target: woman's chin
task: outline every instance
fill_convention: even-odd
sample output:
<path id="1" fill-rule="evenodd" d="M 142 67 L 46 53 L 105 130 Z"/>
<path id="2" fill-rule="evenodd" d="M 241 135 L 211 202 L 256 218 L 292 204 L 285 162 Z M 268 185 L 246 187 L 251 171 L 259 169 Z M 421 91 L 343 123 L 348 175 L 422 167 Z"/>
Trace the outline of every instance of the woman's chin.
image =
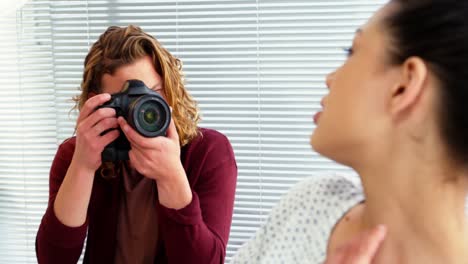
<path id="1" fill-rule="evenodd" d="M 310 136 L 310 141 L 309 141 L 311 148 L 315 151 L 320 153 L 319 149 L 321 144 L 320 143 L 319 136 L 316 129 Z"/>
<path id="2" fill-rule="evenodd" d="M 310 143 L 312 150 L 323 156 L 328 158 L 333 159 L 332 155 L 333 153 L 332 149 L 335 147 L 334 144 L 336 142 L 329 140 L 329 136 L 325 134 L 325 135 L 321 133 L 321 131 L 316 129 L 312 134 L 310 137 Z"/>

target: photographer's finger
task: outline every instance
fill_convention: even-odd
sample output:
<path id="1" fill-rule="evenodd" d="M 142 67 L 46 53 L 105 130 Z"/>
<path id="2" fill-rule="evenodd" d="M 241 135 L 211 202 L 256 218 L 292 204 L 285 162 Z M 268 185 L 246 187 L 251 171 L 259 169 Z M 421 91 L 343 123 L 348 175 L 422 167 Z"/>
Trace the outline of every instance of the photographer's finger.
<path id="1" fill-rule="evenodd" d="M 81 122 L 79 124 L 82 128 L 90 129 L 95 126 L 102 120 L 108 118 L 115 118 L 116 113 L 115 109 L 109 108 L 103 108 L 99 109 L 94 112 Z"/>
<path id="2" fill-rule="evenodd" d="M 142 161 L 135 152 L 135 149 L 131 149 L 128 153 L 129 159 L 133 167 L 141 174 L 141 167 L 142 167 L 141 163 Z"/>
<path id="3" fill-rule="evenodd" d="M 101 144 L 102 148 L 102 149 L 109 144 L 115 140 L 119 137 L 120 133 L 118 130 L 112 130 L 103 135 L 100 139 Z"/>
<path id="4" fill-rule="evenodd" d="M 103 93 L 92 97 L 87 100 L 80 111 L 80 116 L 79 114 L 78 122 L 82 121 L 95 111 L 97 107 L 101 105 L 110 100 L 111 96 L 111 95 L 107 93 Z"/>
<path id="5" fill-rule="evenodd" d="M 120 128 L 121 128 L 129 142 L 134 146 L 138 147 L 139 148 L 150 148 L 151 146 L 148 140 L 144 137 L 139 134 L 129 125 L 123 117 L 119 117 L 118 120 Z"/>
<path id="6" fill-rule="evenodd" d="M 174 141 L 179 142 L 179 138 L 175 124 L 175 122 L 173 118 L 171 118 L 171 121 L 167 130 L 166 133 L 167 138 L 168 138 Z"/>
<path id="7" fill-rule="evenodd" d="M 118 118 L 111 117 L 109 118 L 105 118 L 103 119 L 95 125 L 92 129 L 95 135 L 98 136 L 102 135 L 105 132 L 111 129 L 115 129 L 119 127 L 119 125 L 117 119 Z"/>

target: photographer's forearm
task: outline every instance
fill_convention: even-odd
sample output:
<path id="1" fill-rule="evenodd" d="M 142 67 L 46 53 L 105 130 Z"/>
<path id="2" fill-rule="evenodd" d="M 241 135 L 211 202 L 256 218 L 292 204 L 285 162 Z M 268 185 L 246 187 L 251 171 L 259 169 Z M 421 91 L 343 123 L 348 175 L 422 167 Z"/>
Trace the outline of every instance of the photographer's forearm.
<path id="1" fill-rule="evenodd" d="M 62 184 L 57 194 L 54 204 L 54 211 L 57 219 L 65 225 L 71 227 L 77 227 L 82 225 L 86 222 L 87 212 L 90 200 L 94 177 L 94 172 L 85 169 L 78 164 L 72 161 Z"/>
<path id="2" fill-rule="evenodd" d="M 234 160 L 228 160 L 224 162 L 219 162 L 217 166 L 201 174 L 198 180 L 204 184 L 195 185 L 192 191 L 192 197 L 191 202 L 182 209 L 175 210 L 160 205 L 160 212 L 163 236 L 167 238 L 164 242 L 169 263 L 193 263 L 196 259 L 196 263 L 219 264 L 224 262 L 227 242 L 229 237 L 234 201 L 237 172 L 237 168 Z M 179 253 L 184 251 L 184 255 Z"/>
<path id="3" fill-rule="evenodd" d="M 183 208 L 192 202 L 192 191 L 188 182 L 187 177 L 181 166 L 181 171 L 178 172 L 179 175 L 176 177 L 168 177 L 171 179 L 166 181 L 157 181 L 158 197 L 160 204 L 168 208 L 177 210 Z"/>

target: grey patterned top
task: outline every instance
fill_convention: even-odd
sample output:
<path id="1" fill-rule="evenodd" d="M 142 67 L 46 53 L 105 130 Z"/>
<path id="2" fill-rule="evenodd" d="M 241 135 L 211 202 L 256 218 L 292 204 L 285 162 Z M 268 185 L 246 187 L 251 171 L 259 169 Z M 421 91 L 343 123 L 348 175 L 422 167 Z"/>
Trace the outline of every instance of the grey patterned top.
<path id="1" fill-rule="evenodd" d="M 288 192 L 272 210 L 268 219 L 252 239 L 243 245 L 231 260 L 230 264 L 259 263 L 322 263 L 325 259 L 328 239 L 334 226 L 341 217 L 351 208 L 364 200 L 362 189 L 357 176 L 347 175 L 330 174 L 306 178 L 293 187 Z"/>

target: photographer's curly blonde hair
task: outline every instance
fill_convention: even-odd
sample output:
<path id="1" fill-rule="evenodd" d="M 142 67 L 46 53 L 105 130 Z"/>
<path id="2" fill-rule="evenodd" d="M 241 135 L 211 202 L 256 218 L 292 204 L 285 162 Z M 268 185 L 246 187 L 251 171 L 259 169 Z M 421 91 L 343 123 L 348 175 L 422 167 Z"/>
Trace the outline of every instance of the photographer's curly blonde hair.
<path id="1" fill-rule="evenodd" d="M 180 60 L 172 55 L 152 36 L 144 32 L 137 26 L 130 25 L 127 27 L 122 27 L 112 26 L 107 29 L 92 46 L 88 54 L 85 59 L 83 78 L 81 85 L 81 94 L 74 98 L 78 111 L 82 108 L 87 99 L 93 94 L 101 93 L 100 87 L 103 75 L 107 73 L 111 75 L 121 66 L 130 64 L 145 56 L 149 56 L 152 58 L 156 72 L 160 75 L 163 81 L 163 88 L 167 102 L 172 108 L 172 114 L 179 137 L 181 146 L 185 145 L 198 135 L 197 125 L 200 119 L 197 103 L 194 100 L 188 93 L 184 85 L 184 75 L 182 69 L 182 64 Z"/>

